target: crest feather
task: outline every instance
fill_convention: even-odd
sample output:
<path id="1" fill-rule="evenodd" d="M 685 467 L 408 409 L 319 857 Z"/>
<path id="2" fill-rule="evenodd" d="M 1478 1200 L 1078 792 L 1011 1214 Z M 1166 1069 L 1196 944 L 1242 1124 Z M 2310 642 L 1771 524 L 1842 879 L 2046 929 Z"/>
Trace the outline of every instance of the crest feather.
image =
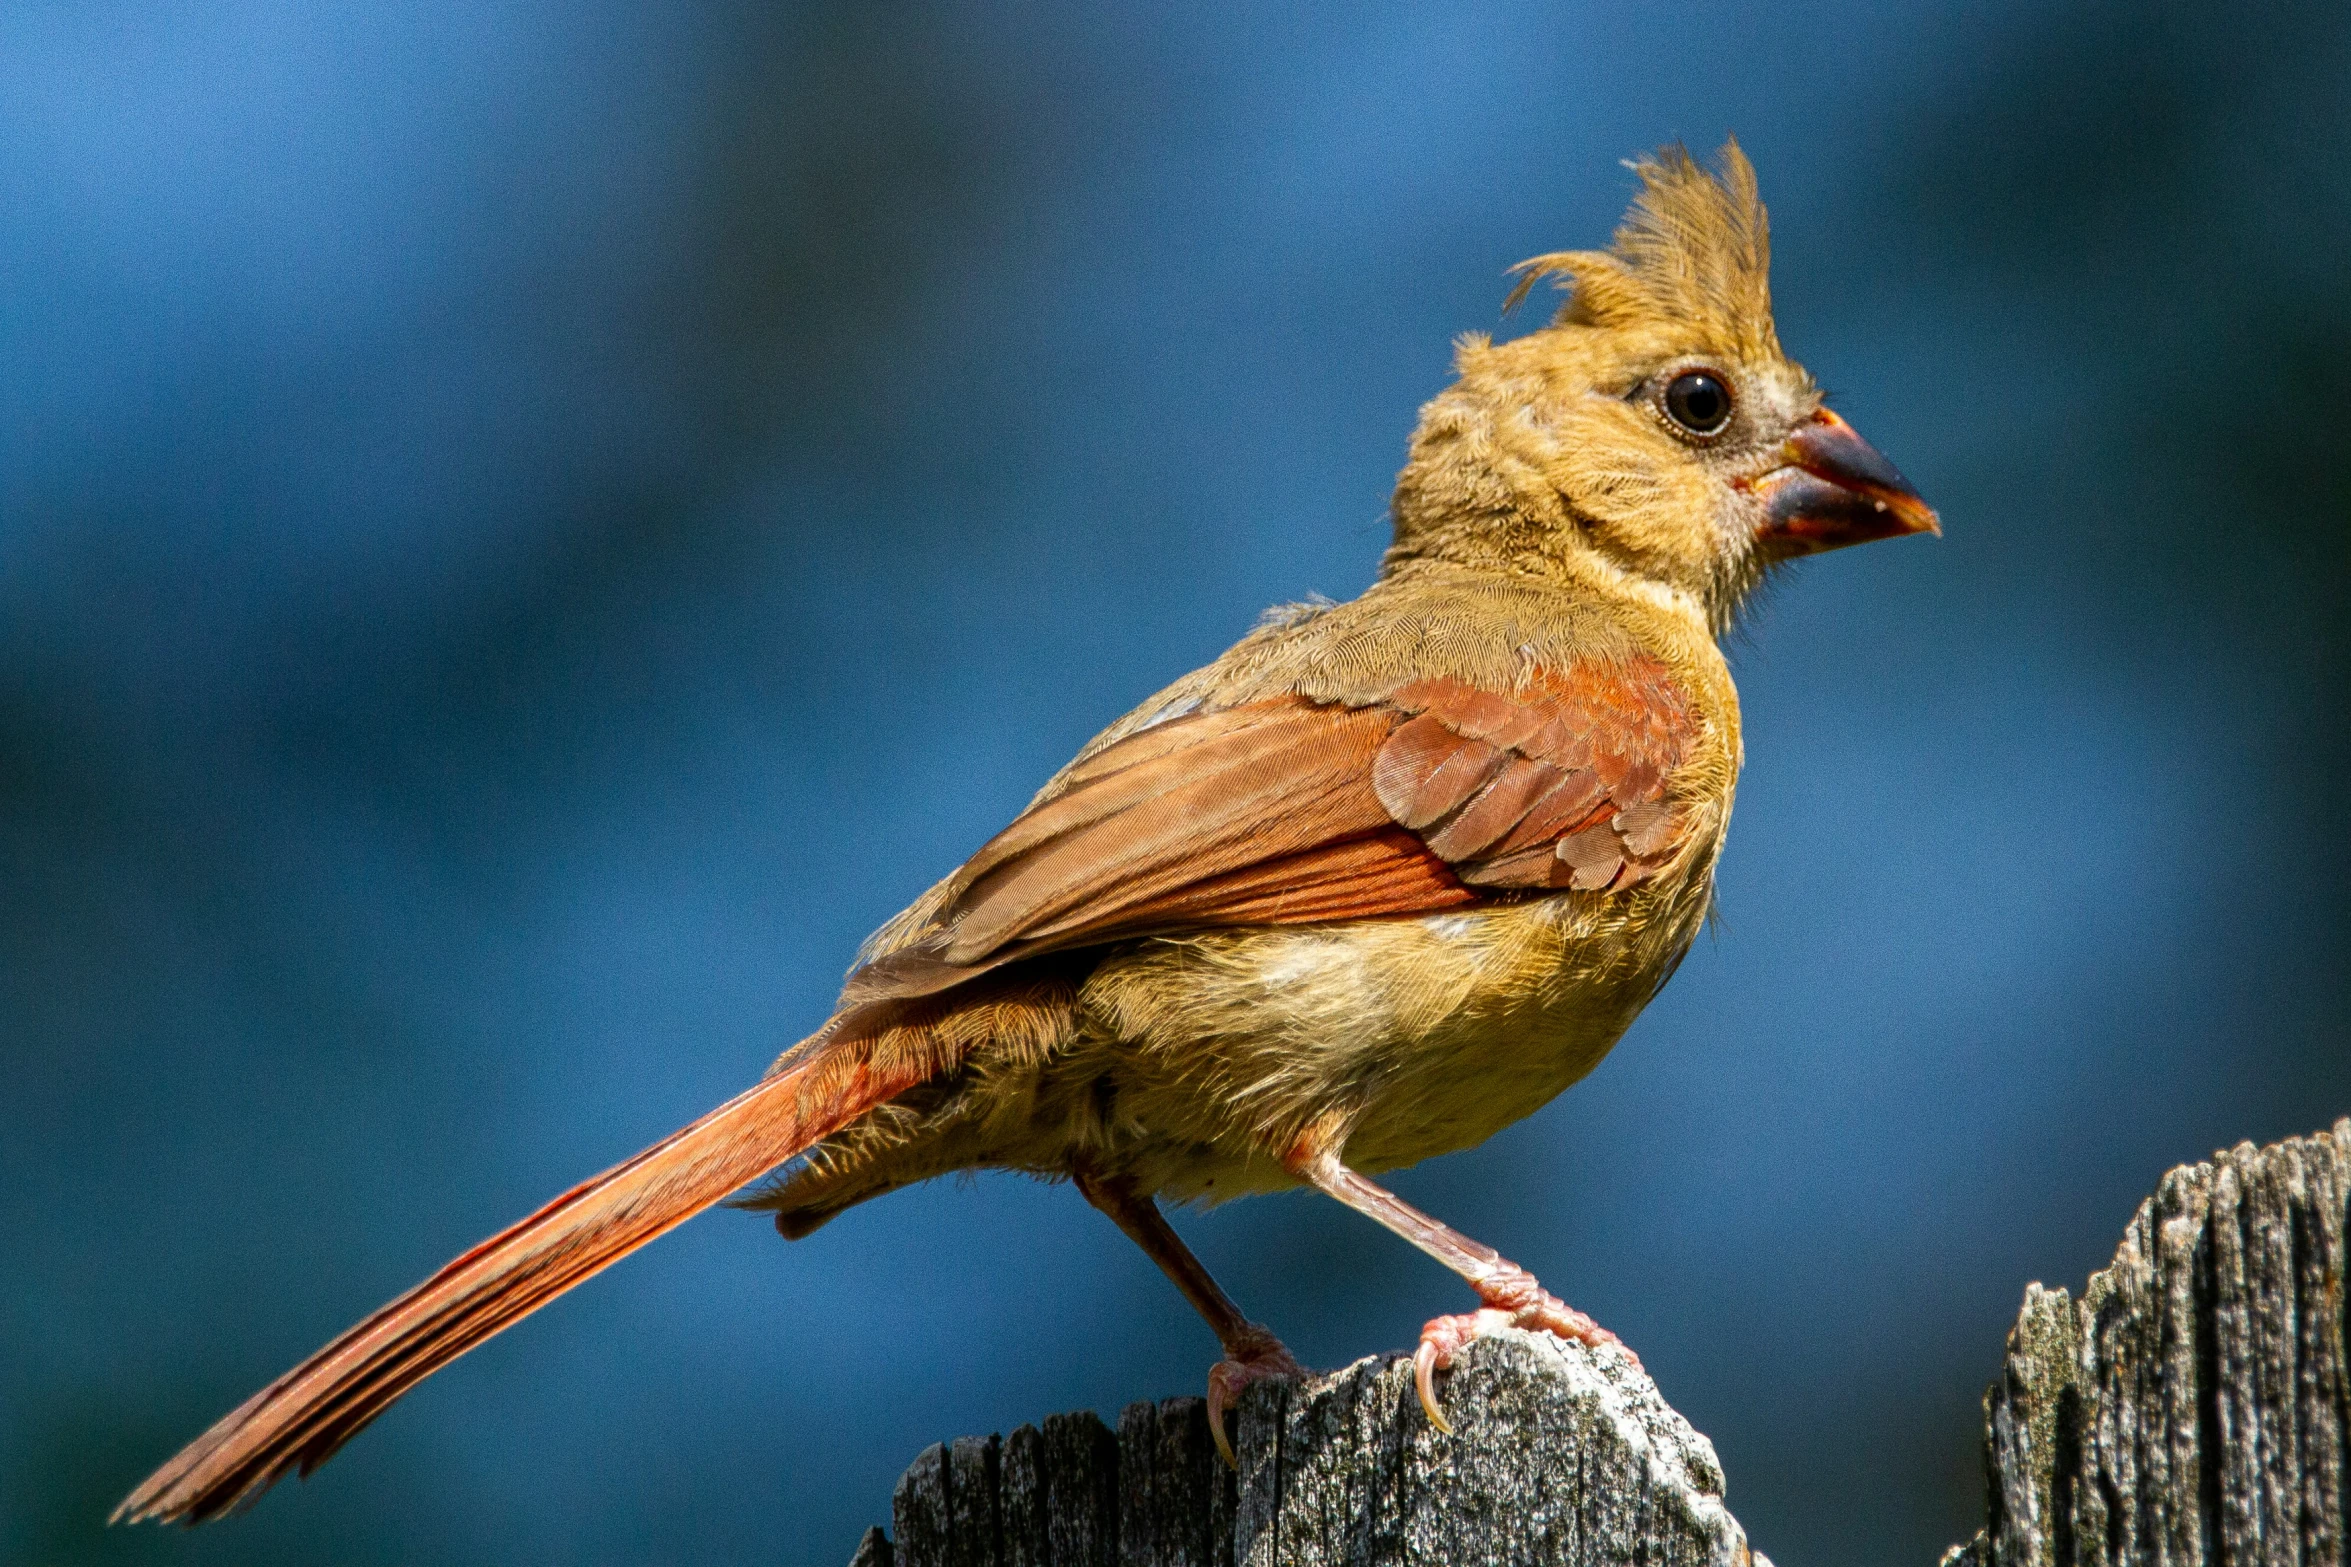
<path id="1" fill-rule="evenodd" d="M 1714 170 L 1702 168 L 1678 142 L 1628 164 L 1644 183 L 1606 251 L 1560 252 L 1533 258 L 1510 269 L 1519 276 L 1504 308 L 1516 308 L 1539 279 L 1554 278 L 1571 294 L 1557 317 L 1558 324 L 1608 327 L 1692 324 L 1746 353 L 1777 353 L 1768 289 L 1769 245 L 1767 216 L 1758 196 L 1753 168 L 1734 139 L 1725 142 Z"/>

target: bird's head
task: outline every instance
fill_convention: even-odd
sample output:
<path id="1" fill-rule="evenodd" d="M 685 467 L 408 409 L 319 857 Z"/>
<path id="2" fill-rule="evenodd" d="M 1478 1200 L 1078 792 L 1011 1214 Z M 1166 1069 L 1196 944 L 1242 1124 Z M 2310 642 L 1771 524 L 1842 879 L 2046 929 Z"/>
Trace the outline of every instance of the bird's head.
<path id="1" fill-rule="evenodd" d="M 1535 570 L 1576 565 L 1695 603 L 1718 630 L 1768 569 L 1798 555 L 1938 528 L 1935 516 L 1901 474 L 1829 409 L 1809 375 L 1780 350 L 1768 300 L 1768 228 L 1750 164 L 1733 141 L 1710 173 L 1677 146 L 1633 164 L 1644 185 L 1608 250 L 1549 254 L 1521 264 L 1513 305 L 1540 279 L 1556 279 L 1570 295 L 1551 325 L 1504 344 L 1473 334 L 1458 345 L 1458 380 L 1424 409 L 1396 494 L 1394 562 L 1430 557 Z"/>

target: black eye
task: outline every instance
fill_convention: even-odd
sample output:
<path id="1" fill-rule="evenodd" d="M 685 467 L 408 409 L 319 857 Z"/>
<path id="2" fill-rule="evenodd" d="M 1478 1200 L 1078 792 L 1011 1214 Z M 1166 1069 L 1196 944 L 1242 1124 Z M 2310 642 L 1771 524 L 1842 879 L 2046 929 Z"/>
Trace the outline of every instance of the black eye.
<path id="1" fill-rule="evenodd" d="M 1692 370 L 1677 376 L 1666 389 L 1664 403 L 1667 413 L 1675 422 L 1694 434 L 1708 436 L 1720 433 L 1728 424 L 1732 409 L 1732 398 L 1728 387 L 1720 377 L 1708 371 Z"/>

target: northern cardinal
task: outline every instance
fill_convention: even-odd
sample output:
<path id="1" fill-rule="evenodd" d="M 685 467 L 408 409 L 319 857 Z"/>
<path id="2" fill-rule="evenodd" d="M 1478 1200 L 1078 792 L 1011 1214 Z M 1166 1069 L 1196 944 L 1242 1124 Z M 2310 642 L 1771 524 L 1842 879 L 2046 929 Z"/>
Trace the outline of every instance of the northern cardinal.
<path id="1" fill-rule="evenodd" d="M 1587 1074 L 1672 972 L 1705 918 L 1741 759 L 1738 701 L 1717 640 L 1759 580 L 1792 557 L 1939 527 L 1913 487 L 1833 412 L 1778 344 L 1768 301 L 1766 220 L 1750 165 L 1733 142 L 1710 173 L 1677 146 L 1635 164 L 1643 186 L 1608 250 L 1546 255 L 1522 264 L 1513 304 L 1542 277 L 1569 291 L 1553 323 L 1512 341 L 1462 340 L 1456 381 L 1423 409 L 1393 500 L 1394 539 L 1376 582 L 1354 602 L 1278 609 L 1217 661 L 1152 697 L 1085 747 L 1010 826 L 868 941 L 830 1019 L 741 1095 L 473 1248 L 232 1411 L 140 1486 L 114 1516 L 196 1522 L 248 1503 L 291 1469 L 308 1473 L 420 1379 L 597 1271 L 781 1165 L 791 1169 L 747 1201 L 796 1238 L 864 1199 L 950 1171 L 994 1168 L 1068 1180 L 1146 1250 L 1211 1325 L 1225 1354 L 1210 1376 L 1211 1423 L 1248 1380 L 1299 1370 L 1275 1336 L 1243 1315 L 1178 1238 L 1158 1208 L 1310 1184 L 1395 1232 L 1469 1281 L 1481 1309 L 1428 1323 L 1416 1356 L 1421 1400 L 1441 1428 L 1432 1375 L 1477 1333 L 1506 1322 L 1596 1343 L 1610 1336 L 1496 1253 L 1421 1214 L 1365 1177 L 1479 1143 Z"/>

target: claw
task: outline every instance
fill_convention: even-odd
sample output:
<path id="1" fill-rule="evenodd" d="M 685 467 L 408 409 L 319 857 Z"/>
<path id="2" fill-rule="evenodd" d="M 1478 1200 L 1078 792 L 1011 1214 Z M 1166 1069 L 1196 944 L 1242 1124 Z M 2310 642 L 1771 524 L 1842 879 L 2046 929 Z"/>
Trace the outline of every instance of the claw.
<path id="1" fill-rule="evenodd" d="M 1434 1373 L 1449 1368 L 1456 1354 L 1476 1339 L 1504 1326 L 1543 1332 L 1594 1347 L 1610 1343 L 1623 1348 L 1620 1340 L 1586 1315 L 1543 1291 L 1532 1276 L 1516 1268 L 1476 1284 L 1483 1304 L 1478 1311 L 1433 1319 L 1425 1326 L 1413 1358 L 1415 1387 L 1423 1409 L 1434 1429 L 1449 1435 L 1455 1430 L 1437 1402 Z"/>
<path id="2" fill-rule="evenodd" d="M 1437 1400 L 1433 1379 L 1437 1367 L 1438 1353 L 1434 1342 L 1424 1337 L 1414 1354 L 1414 1377 L 1420 1403 L 1429 1422 L 1437 1430 L 1448 1435 L 1453 1434 L 1454 1428 L 1444 1414 Z"/>
<path id="3" fill-rule="evenodd" d="M 1225 1414 L 1234 1392 L 1228 1379 L 1222 1374 L 1230 1363 L 1225 1361 L 1211 1370 L 1206 1401 L 1207 1420 L 1216 1450 L 1228 1468 L 1238 1470 L 1237 1456 L 1226 1431 Z"/>
<path id="4" fill-rule="evenodd" d="M 1434 1373 L 1449 1368 L 1455 1356 L 1467 1345 L 1490 1330 L 1512 1323 L 1511 1314 L 1489 1307 L 1470 1314 L 1435 1318 L 1425 1324 L 1414 1358 L 1414 1379 L 1420 1402 L 1433 1428 L 1450 1436 L 1455 1429 L 1438 1404 L 1434 1383 Z"/>

